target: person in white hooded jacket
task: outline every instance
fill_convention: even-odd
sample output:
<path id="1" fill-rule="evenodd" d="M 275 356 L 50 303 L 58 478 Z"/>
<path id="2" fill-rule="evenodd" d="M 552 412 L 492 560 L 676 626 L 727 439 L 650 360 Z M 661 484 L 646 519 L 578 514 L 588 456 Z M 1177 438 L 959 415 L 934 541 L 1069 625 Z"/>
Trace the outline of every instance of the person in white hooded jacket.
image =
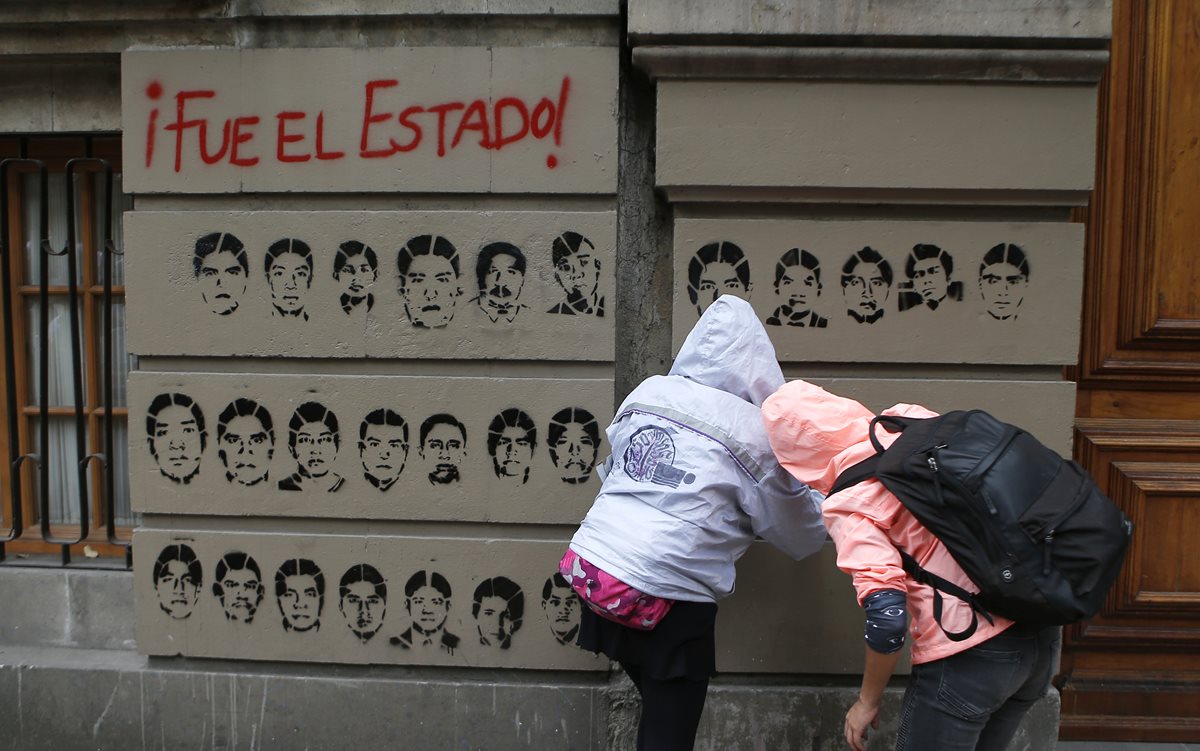
<path id="1" fill-rule="evenodd" d="M 560 571 L 585 602 L 577 645 L 619 661 L 642 695 L 643 711 L 638 734 L 638 749 L 692 749 L 710 677 L 715 674 L 715 631 L 716 601 L 734 592 L 735 563 L 757 536 L 798 560 L 818 550 L 826 539 L 820 508 L 823 497 L 778 466 L 763 427 L 760 404 L 785 382 L 768 335 L 747 301 L 724 295 L 707 309 L 684 342 L 668 375 L 650 377 L 628 395 L 606 433 L 613 452 L 602 470 L 603 486 L 560 563 Z"/>

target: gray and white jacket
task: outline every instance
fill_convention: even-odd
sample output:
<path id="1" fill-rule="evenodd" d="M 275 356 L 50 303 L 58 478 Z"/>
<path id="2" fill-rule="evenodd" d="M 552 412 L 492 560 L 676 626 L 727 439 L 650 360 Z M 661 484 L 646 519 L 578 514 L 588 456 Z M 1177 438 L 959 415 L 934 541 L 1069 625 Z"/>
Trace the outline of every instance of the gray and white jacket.
<path id="1" fill-rule="evenodd" d="M 579 556 L 626 584 L 651 595 L 685 601 L 716 601 L 734 592 L 735 563 L 757 536 L 798 560 L 818 550 L 826 538 L 820 506 L 824 496 L 795 479 L 778 465 L 762 424 L 760 405 L 785 382 L 769 338 L 750 305 L 737 297 L 723 296 L 710 306 L 687 337 L 668 375 L 648 378 L 629 394 L 606 433 L 613 453 L 604 466 L 602 489 L 569 545 Z"/>

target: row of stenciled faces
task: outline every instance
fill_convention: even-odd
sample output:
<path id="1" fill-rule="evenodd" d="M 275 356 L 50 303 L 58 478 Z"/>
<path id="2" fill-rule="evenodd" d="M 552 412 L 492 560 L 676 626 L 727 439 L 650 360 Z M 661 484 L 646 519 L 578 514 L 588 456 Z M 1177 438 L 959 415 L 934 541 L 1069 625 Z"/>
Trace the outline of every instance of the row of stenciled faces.
<path id="1" fill-rule="evenodd" d="M 420 235 L 412 238 L 395 254 L 396 284 L 409 323 L 419 328 L 442 328 L 452 322 L 458 300 L 465 293 L 459 251 L 448 238 L 437 235 Z M 231 233 L 213 232 L 198 238 L 193 253 L 193 270 L 204 301 L 213 313 L 224 316 L 235 314 L 241 306 L 252 266 L 242 241 Z M 559 289 L 559 301 L 545 312 L 554 314 L 604 316 L 604 298 L 599 292 L 601 264 L 592 241 L 579 233 L 567 230 L 556 237 L 548 250 Z M 512 323 L 528 306 L 521 302 L 527 264 L 525 251 L 513 244 L 499 241 L 483 244 L 476 258 L 473 277 L 469 282 L 478 293 L 471 299 L 492 323 Z M 263 262 L 273 317 L 307 320 L 309 316 L 308 297 L 315 271 L 314 254 L 309 244 L 300 239 L 284 238 L 269 244 Z M 373 248 L 354 239 L 342 243 L 333 254 L 332 277 L 340 285 L 338 305 L 346 315 L 369 311 L 374 304 L 374 287 L 380 276 L 378 256 Z"/>
<path id="2" fill-rule="evenodd" d="M 824 328 L 829 320 L 818 314 L 831 310 L 837 305 L 822 295 L 827 274 L 816 254 L 796 247 L 785 252 L 774 265 L 773 286 L 778 305 L 766 324 Z M 963 301 L 968 285 L 956 280 L 953 255 L 935 244 L 919 244 L 906 254 L 902 265 L 905 278 L 897 284 L 897 310 L 937 310 L 945 303 Z M 723 293 L 749 299 L 753 288 L 750 265 L 742 248 L 732 242 L 724 241 L 704 245 L 689 262 L 686 283 L 689 298 L 700 314 Z M 874 323 L 884 317 L 896 274 L 890 262 L 877 249 L 865 247 L 849 256 L 836 270 L 847 315 L 859 323 Z M 978 270 L 977 285 L 979 297 L 989 317 L 998 320 L 1016 319 L 1031 274 L 1027 251 L 1011 242 L 994 245 L 984 254 Z"/>
<path id="3" fill-rule="evenodd" d="M 480 580 L 472 591 L 468 622 L 460 590 L 458 600 L 446 576 L 426 568 L 407 576 L 402 592 L 374 566 L 363 563 L 350 566 L 335 583 L 311 558 L 288 558 L 267 578 L 254 557 L 242 551 L 228 551 L 213 565 L 210 591 L 229 622 L 252 624 L 272 592 L 284 632 L 293 633 L 316 633 L 328 621 L 331 609 L 326 603 L 336 595 L 337 610 L 345 626 L 365 645 L 382 632 L 386 621 L 395 623 L 396 601 L 402 593 L 403 628 L 385 632 L 391 645 L 407 648 L 434 647 L 453 655 L 462 638 L 477 639 L 481 646 L 507 650 L 525 622 L 530 605 L 522 587 L 509 577 L 498 575 Z M 162 549 L 153 566 L 152 582 L 158 607 L 165 616 L 179 621 L 191 618 L 204 591 L 205 568 L 190 545 L 175 542 Z M 572 644 L 580 623 L 581 602 L 562 575 L 555 572 L 539 584 L 540 605 L 554 639 L 561 644 Z M 452 609 L 459 614 L 459 621 L 475 631 L 469 634 L 455 634 L 447 629 Z"/>
<path id="4" fill-rule="evenodd" d="M 398 412 L 382 407 L 369 411 L 358 426 L 358 451 L 365 481 L 383 492 L 393 487 L 408 463 L 410 438 L 417 437 L 417 451 L 431 485 L 447 485 L 461 481 L 467 449 L 466 425 L 447 413 L 434 414 L 412 429 Z M 162 474 L 177 483 L 190 483 L 200 472 L 203 452 L 208 442 L 208 422 L 199 405 L 189 396 L 176 392 L 158 394 L 151 402 L 146 420 L 149 450 Z M 227 405 L 218 417 L 216 435 L 218 455 L 229 483 L 253 487 L 268 482 L 277 433 L 284 430 L 260 403 L 240 397 Z M 294 461 L 295 472 L 277 481 L 279 490 L 317 489 L 332 492 L 342 489 L 346 480 L 333 469 L 342 441 L 337 415 L 317 401 L 301 403 L 287 424 L 287 452 Z M 549 456 L 563 483 L 580 485 L 591 477 L 600 446 L 601 430 L 592 413 L 581 407 L 566 407 L 553 414 L 545 434 Z M 538 431 L 532 418 L 523 410 L 512 406 L 494 416 L 488 426 L 487 446 L 496 478 L 518 484 L 529 482 Z"/>

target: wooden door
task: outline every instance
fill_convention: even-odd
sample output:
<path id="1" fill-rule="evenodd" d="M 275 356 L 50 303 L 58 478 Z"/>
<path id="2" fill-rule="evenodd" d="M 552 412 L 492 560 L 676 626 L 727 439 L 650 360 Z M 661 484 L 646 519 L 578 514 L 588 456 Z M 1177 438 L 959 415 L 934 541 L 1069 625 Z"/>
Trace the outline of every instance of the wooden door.
<path id="1" fill-rule="evenodd" d="M 1111 65 L 1101 87 L 1097 185 L 1086 219 L 1088 242 L 1077 409 L 1076 455 L 1137 526 L 1124 570 L 1100 615 L 1086 624 L 1066 629 L 1060 683 L 1063 697 L 1061 738 L 1072 739 L 1200 742 L 1200 3 L 1195 0 L 1115 0 Z"/>

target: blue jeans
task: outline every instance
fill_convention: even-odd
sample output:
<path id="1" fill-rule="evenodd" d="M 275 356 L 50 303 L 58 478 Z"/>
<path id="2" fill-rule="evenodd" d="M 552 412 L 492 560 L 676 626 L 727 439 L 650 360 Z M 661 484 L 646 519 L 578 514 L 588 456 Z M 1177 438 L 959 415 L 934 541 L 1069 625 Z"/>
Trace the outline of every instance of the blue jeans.
<path id="1" fill-rule="evenodd" d="M 913 666 L 904 699 L 897 735 L 896 751 L 1003 751 L 1014 735 L 1024 715 L 1048 688 L 1061 631 L 1057 626 L 1041 627 L 1018 624 L 986 642 L 949 657 Z"/>

